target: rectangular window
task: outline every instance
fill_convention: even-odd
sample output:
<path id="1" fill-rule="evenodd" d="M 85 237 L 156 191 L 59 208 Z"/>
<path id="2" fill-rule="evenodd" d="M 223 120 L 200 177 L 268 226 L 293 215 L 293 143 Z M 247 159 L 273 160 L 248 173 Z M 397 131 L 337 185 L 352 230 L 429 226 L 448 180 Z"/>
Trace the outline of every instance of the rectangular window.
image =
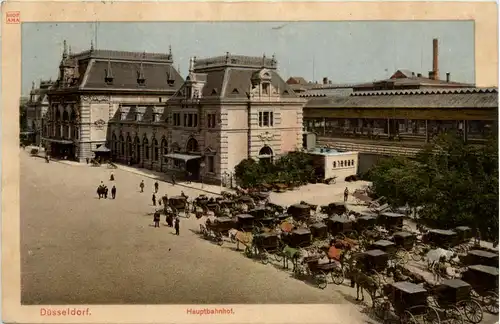
<path id="1" fill-rule="evenodd" d="M 149 146 L 145 146 L 144 151 L 145 149 L 145 159 L 149 159 L 149 151 L 150 153 L 149 148 Z"/>
<path id="2" fill-rule="evenodd" d="M 166 165 L 168 162 L 168 158 L 164 156 L 168 154 L 168 147 L 164 147 L 163 149 L 163 153 L 164 157 L 163 156 L 163 161 Z"/>
<path id="3" fill-rule="evenodd" d="M 216 126 L 216 114 L 207 114 L 207 127 L 210 128 L 215 128 Z"/>
<path id="4" fill-rule="evenodd" d="M 183 162 L 180 160 L 175 159 L 174 162 L 174 167 L 178 169 L 182 169 L 183 167 Z"/>
<path id="5" fill-rule="evenodd" d="M 260 112 L 259 113 L 259 126 L 262 127 L 272 127 L 274 123 L 274 119 L 273 112 L 271 111 L 262 111 Z"/>
<path id="6" fill-rule="evenodd" d="M 184 119 L 184 123 L 183 124 L 185 128 L 188 124 L 188 114 L 184 113 L 183 115 Z"/>
<path id="7" fill-rule="evenodd" d="M 207 169 L 209 173 L 214 173 L 214 156 L 207 156 Z"/>
<path id="8" fill-rule="evenodd" d="M 198 116 L 197 114 L 193 114 L 193 127 L 198 127 Z"/>
<path id="9" fill-rule="evenodd" d="M 180 126 L 180 113 L 173 113 L 173 126 Z"/>

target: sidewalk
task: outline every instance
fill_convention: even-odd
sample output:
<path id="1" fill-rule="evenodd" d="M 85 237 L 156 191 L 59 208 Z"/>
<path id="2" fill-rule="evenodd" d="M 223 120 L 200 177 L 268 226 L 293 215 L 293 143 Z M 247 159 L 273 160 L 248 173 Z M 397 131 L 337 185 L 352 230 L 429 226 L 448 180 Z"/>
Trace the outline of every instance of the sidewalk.
<path id="1" fill-rule="evenodd" d="M 143 171 L 135 168 L 115 163 L 118 169 L 135 174 L 153 179 L 165 182 L 171 183 L 170 179 L 169 179 L 165 173 L 160 172 L 152 170 Z M 197 190 L 212 194 L 220 195 L 222 191 L 232 192 L 232 190 L 227 188 L 222 187 L 213 185 L 197 183 L 193 182 L 192 183 L 180 182 L 176 182 L 176 186 L 180 186 Z"/>

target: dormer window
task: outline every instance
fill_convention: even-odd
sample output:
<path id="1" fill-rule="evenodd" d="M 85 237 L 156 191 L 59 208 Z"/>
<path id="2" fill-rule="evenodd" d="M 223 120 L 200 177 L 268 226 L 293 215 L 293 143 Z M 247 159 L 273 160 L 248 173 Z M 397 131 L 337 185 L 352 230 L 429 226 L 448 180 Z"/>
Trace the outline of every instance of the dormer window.
<path id="1" fill-rule="evenodd" d="M 262 93 L 266 95 L 270 94 L 269 93 L 270 84 L 266 82 L 267 83 L 262 83 Z"/>
<path id="2" fill-rule="evenodd" d="M 172 68 L 170 65 L 169 70 L 167 73 L 167 85 L 172 86 L 174 86 L 175 82 L 174 78 L 173 77 Z"/>
<path id="3" fill-rule="evenodd" d="M 112 76 L 110 77 L 106 76 L 105 79 L 105 83 L 108 85 L 112 85 L 113 83 L 114 78 Z"/>
<path id="4" fill-rule="evenodd" d="M 109 85 L 113 83 L 113 75 L 112 71 L 111 62 L 112 61 L 108 60 L 107 67 L 105 70 L 105 82 L 108 86 Z"/>
<path id="5" fill-rule="evenodd" d="M 136 113 L 135 118 L 136 116 L 135 120 L 138 121 L 142 121 L 143 119 L 143 115 L 140 113 Z"/>

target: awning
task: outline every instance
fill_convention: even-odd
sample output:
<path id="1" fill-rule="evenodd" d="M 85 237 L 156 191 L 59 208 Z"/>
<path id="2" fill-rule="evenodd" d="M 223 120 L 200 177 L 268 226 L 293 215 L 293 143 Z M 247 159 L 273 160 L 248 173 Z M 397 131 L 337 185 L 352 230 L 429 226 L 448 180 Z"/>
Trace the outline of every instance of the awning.
<path id="1" fill-rule="evenodd" d="M 175 153 L 170 153 L 172 154 L 168 154 L 164 155 L 164 157 L 169 158 L 176 160 L 181 160 L 185 162 L 190 160 L 197 159 L 201 159 L 202 157 L 203 156 L 195 155 L 191 155 Z"/>
<path id="2" fill-rule="evenodd" d="M 104 145 L 99 147 L 96 149 L 92 151 L 95 152 L 101 152 L 106 153 L 112 151 L 106 147 L 107 146 L 104 146 Z"/>
<path id="3" fill-rule="evenodd" d="M 45 138 L 43 138 L 41 139 L 49 142 L 52 142 L 62 144 L 73 144 L 73 141 L 69 140 L 59 139 Z"/>

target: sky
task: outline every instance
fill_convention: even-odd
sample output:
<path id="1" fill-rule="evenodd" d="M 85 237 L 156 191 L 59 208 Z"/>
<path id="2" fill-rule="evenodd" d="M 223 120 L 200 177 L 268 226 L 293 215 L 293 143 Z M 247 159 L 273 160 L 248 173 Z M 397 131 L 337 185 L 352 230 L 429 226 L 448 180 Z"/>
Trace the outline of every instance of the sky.
<path id="1" fill-rule="evenodd" d="M 319 81 L 326 76 L 334 83 L 355 83 L 387 78 L 398 69 L 407 69 L 425 75 L 432 69 L 432 38 L 439 38 L 439 66 L 441 78 L 445 78 L 445 73 L 450 72 L 452 81 L 474 83 L 474 25 L 472 21 L 462 21 L 412 22 L 192 22 L 84 23 L 22 23 L 22 96 L 29 94 L 33 80 L 37 85 L 40 79 L 56 79 L 63 48 L 63 39 L 76 52 L 88 50 L 92 40 L 98 39 L 95 48 L 127 51 L 167 53 L 171 45 L 175 68 L 180 67 L 180 72 L 183 77 L 187 75 L 190 57 L 195 56 L 199 58 L 224 55 L 228 52 L 239 55 L 266 56 L 276 55 L 279 73 L 285 80 L 292 76 L 300 76 L 309 81 Z"/>

